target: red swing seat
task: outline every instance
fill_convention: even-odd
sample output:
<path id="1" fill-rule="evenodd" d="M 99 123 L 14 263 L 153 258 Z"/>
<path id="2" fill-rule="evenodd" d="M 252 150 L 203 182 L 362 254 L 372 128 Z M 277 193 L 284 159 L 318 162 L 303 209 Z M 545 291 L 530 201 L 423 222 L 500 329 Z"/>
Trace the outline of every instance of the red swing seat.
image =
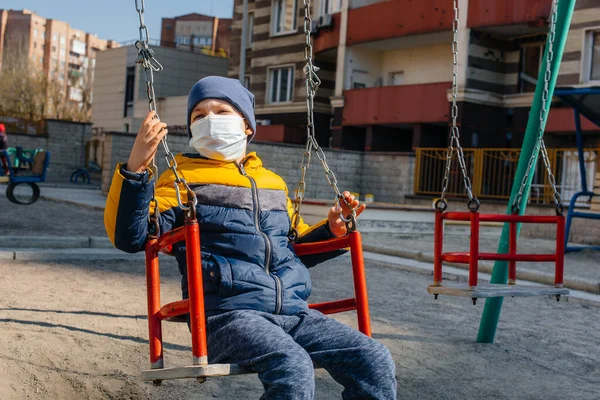
<path id="1" fill-rule="evenodd" d="M 474 305 L 477 298 L 501 297 L 516 296 L 522 297 L 529 296 L 554 295 L 559 300 L 561 295 L 568 295 L 570 290 L 563 288 L 565 219 L 563 215 L 551 216 L 530 216 L 495 214 L 481 214 L 477 211 L 459 212 L 445 212 L 438 209 L 435 216 L 434 235 L 434 284 L 428 287 L 428 292 L 436 296 L 441 295 L 471 297 Z M 556 224 L 556 252 L 551 254 L 517 254 L 517 227 L 519 223 Z M 516 262 L 555 262 L 555 268 L 554 287 L 522 286 L 516 286 Z M 509 254 L 487 253 L 479 253 L 479 238 L 480 222 L 497 222 L 509 224 Z M 470 221 L 470 252 L 451 252 L 443 253 L 444 220 L 459 221 Z M 478 266 L 479 260 L 508 261 L 508 285 L 496 284 L 478 285 Z M 469 264 L 469 275 L 467 284 L 442 284 L 442 266 L 443 262 Z"/>
<path id="2" fill-rule="evenodd" d="M 158 386 L 162 380 L 169 379 L 196 378 L 201 382 L 207 377 L 251 373 L 235 364 L 208 364 L 206 331 L 200 243 L 199 226 L 195 218 L 187 218 L 184 226 L 165 233 L 158 238 L 149 240 L 145 246 L 149 339 L 151 370 L 143 371 L 141 375 L 143 380 L 153 381 Z M 308 305 L 312 309 L 328 314 L 357 310 L 359 331 L 371 337 L 370 319 L 362 247 L 362 240 L 359 232 L 355 231 L 342 237 L 320 242 L 294 245 L 297 256 L 303 256 L 350 248 L 355 292 L 355 297 L 347 299 Z M 189 295 L 189 299 L 172 302 L 161 306 L 160 295 L 160 278 L 158 254 L 164 250 L 170 251 L 171 245 L 185 240 Z M 185 322 L 188 312 L 190 316 L 190 327 L 192 339 L 192 366 L 164 369 L 162 337 L 162 321 Z"/>

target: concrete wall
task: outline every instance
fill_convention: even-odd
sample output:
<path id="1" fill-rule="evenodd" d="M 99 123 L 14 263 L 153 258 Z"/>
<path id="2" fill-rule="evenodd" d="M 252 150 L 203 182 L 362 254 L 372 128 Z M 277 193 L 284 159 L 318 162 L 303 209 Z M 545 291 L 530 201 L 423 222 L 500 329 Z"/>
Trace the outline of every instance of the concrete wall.
<path id="1" fill-rule="evenodd" d="M 353 85 L 355 82 L 364 84 L 368 87 L 373 87 L 377 86 L 378 81 L 381 77 L 382 53 L 379 51 L 363 48 L 353 47 L 348 49 L 346 64 L 346 81 L 344 87 L 346 90 L 353 89 Z"/>
<path id="2" fill-rule="evenodd" d="M 384 85 L 391 85 L 390 73 L 395 72 L 403 72 L 404 85 L 443 82 L 447 82 L 452 80 L 452 71 L 451 69 L 452 57 L 448 44 L 444 44 L 437 45 L 390 51 L 383 52 L 381 71 L 381 75 L 383 79 Z"/>
<path id="3" fill-rule="evenodd" d="M 123 48 L 112 49 L 98 53 L 96 57 L 95 77 L 93 90 L 94 96 L 92 107 L 92 121 L 96 127 L 101 127 L 107 130 L 123 130 L 124 123 L 130 122 L 131 118 L 124 118 L 124 104 L 127 66 L 134 65 L 137 54 L 133 46 L 121 47 Z"/>
<path id="4" fill-rule="evenodd" d="M 403 203 L 405 196 L 412 194 L 413 183 L 414 158 L 411 154 L 389 153 L 384 154 L 334 150 L 326 149 L 324 151 L 328 165 L 336 175 L 339 189 L 360 193 L 364 200 L 364 194 L 374 194 L 375 201 Z M 300 167 L 304 146 L 252 142 L 247 151 L 256 151 L 265 166 L 278 174 L 286 181 L 292 199 L 301 174 Z M 135 138 L 133 134 L 107 133 L 105 143 L 105 162 L 103 167 L 102 191 L 108 191 L 115 167 L 118 162 L 126 162 Z M 307 185 L 305 199 L 333 200 L 334 192 L 327 182 L 320 162 L 315 154 L 312 155 L 310 168 L 305 181 Z M 190 152 L 187 135 L 169 134 L 169 148 L 173 153 Z M 167 169 L 161 145 L 157 154 L 157 163 L 161 171 Z"/>
<path id="5" fill-rule="evenodd" d="M 45 135 L 13 134 L 9 132 L 9 146 L 14 147 L 21 146 L 25 149 L 29 149 L 42 148 L 51 152 L 51 158 L 46 181 L 54 183 L 68 183 L 71 173 L 78 168 L 83 166 L 85 150 L 85 143 L 92 138 L 92 133 L 91 124 L 54 120 L 46 120 Z"/>

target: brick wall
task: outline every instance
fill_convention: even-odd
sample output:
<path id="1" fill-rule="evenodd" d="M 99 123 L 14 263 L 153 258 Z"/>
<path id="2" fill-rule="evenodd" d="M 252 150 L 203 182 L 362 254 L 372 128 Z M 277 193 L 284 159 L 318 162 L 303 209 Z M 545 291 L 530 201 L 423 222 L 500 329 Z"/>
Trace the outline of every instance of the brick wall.
<path id="1" fill-rule="evenodd" d="M 339 189 L 360 193 L 363 200 L 366 193 L 373 194 L 376 201 L 403 203 L 405 196 L 412 193 L 414 157 L 408 154 L 391 153 L 381 154 L 371 154 L 358 152 L 324 149 L 327 164 L 335 172 Z M 256 151 L 265 166 L 279 175 L 286 181 L 292 198 L 300 177 L 300 164 L 305 146 L 254 142 L 249 145 L 248 151 Z M 127 160 L 134 141 L 134 134 L 107 133 L 105 143 L 105 164 L 103 169 L 102 190 L 107 193 L 116 164 Z M 319 159 L 314 153 L 311 158 L 311 165 L 306 176 L 306 199 L 333 200 L 333 192 L 327 181 Z M 173 153 L 190 152 L 187 135 L 171 134 L 169 138 L 169 148 Z M 159 146 L 157 157 L 159 169 L 163 172 L 166 168 L 162 146 Z"/>
<path id="2" fill-rule="evenodd" d="M 373 194 L 375 201 L 389 203 L 405 203 L 405 196 L 412 194 L 413 190 L 415 159 L 413 154 L 407 153 L 364 153 L 362 164 L 361 193 L 368 194 Z"/>
<path id="3" fill-rule="evenodd" d="M 45 135 L 33 135 L 12 133 L 8 132 L 9 140 L 9 146 L 14 147 L 21 146 L 25 149 L 43 148 L 43 149 L 51 152 L 51 158 L 46 181 L 54 183 L 68 183 L 71 172 L 84 165 L 85 143 L 91 139 L 92 135 L 91 124 L 56 120 L 47 120 L 45 126 Z"/>

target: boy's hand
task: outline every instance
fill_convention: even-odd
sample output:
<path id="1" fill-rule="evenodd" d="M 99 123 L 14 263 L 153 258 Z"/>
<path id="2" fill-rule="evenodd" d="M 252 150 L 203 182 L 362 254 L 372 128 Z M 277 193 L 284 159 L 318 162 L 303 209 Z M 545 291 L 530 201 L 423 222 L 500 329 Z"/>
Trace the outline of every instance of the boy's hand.
<path id="1" fill-rule="evenodd" d="M 150 111 L 142 123 L 131 151 L 127 165 L 127 170 L 133 172 L 139 173 L 145 171 L 150 164 L 157 150 L 159 144 L 162 139 L 167 133 L 167 124 L 162 122 L 156 118 L 156 111 Z"/>
<path id="2" fill-rule="evenodd" d="M 328 212 L 328 219 L 330 230 L 336 237 L 340 237 L 346 234 L 346 225 L 340 218 L 340 213 L 346 217 L 352 213 L 342 200 L 340 202 L 335 204 Z M 351 195 L 347 190 L 341 195 L 350 203 L 354 209 L 357 217 L 365 210 L 366 206 L 365 204 L 359 205 L 359 200 L 356 200 L 354 195 Z M 339 203 L 341 203 L 341 208 L 339 204 Z"/>

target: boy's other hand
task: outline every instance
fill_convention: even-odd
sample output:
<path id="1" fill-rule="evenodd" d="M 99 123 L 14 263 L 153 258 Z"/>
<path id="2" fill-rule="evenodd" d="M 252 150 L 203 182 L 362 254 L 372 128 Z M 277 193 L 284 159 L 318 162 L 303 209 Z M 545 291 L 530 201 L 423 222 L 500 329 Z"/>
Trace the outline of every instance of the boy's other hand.
<path id="1" fill-rule="evenodd" d="M 159 144 L 163 137 L 168 133 L 167 124 L 162 122 L 156 118 L 156 111 L 150 111 L 142 123 L 131 151 L 127 165 L 127 170 L 133 172 L 140 173 L 146 170 L 155 154 Z"/>
<path id="2" fill-rule="evenodd" d="M 346 234 L 346 227 L 345 222 L 342 221 L 340 217 L 340 213 L 346 217 L 351 214 L 350 210 L 342 200 L 331 207 L 328 213 L 328 219 L 330 230 L 336 237 L 340 237 Z M 365 204 L 360 205 L 360 202 L 350 192 L 346 191 L 341 195 L 350 203 L 354 209 L 357 217 L 365 210 L 366 206 Z"/>

